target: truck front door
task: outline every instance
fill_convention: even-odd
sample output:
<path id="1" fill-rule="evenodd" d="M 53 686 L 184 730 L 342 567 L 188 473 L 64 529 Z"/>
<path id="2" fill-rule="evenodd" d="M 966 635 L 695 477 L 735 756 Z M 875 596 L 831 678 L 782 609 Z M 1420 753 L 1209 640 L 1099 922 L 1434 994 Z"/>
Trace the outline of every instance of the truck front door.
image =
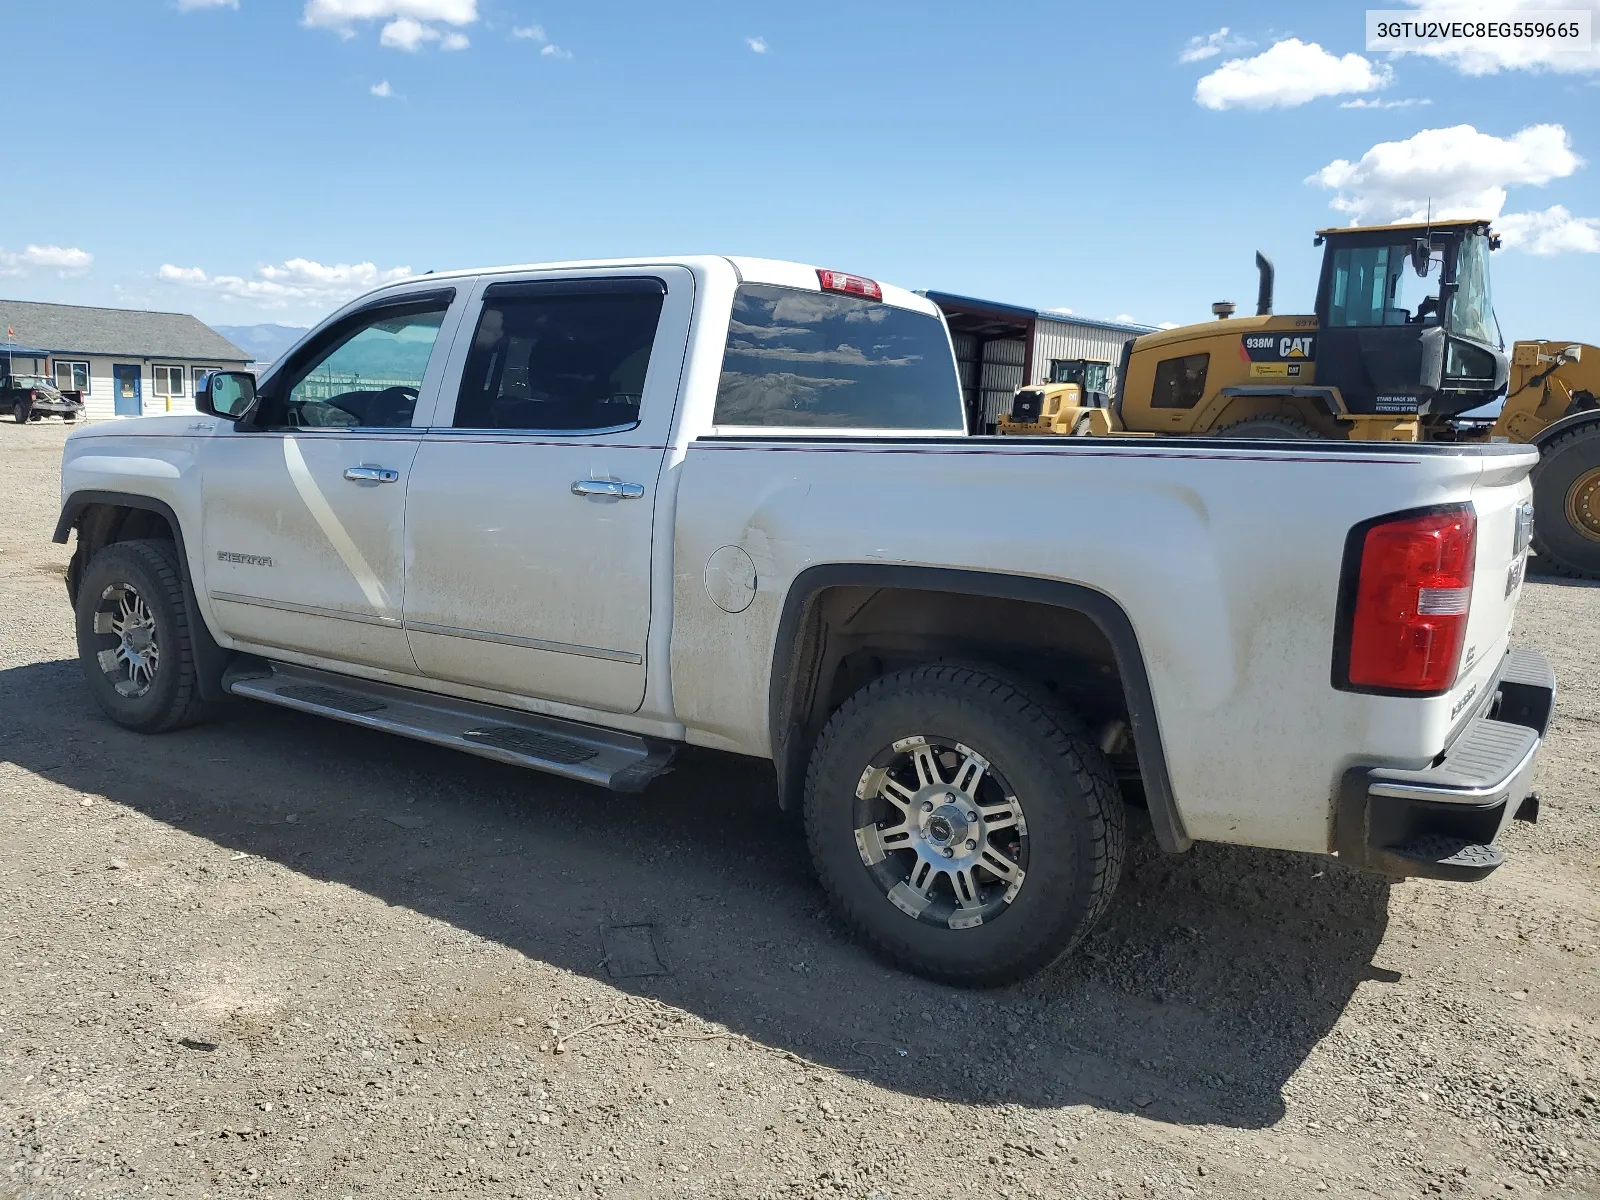
<path id="1" fill-rule="evenodd" d="M 644 698 L 656 520 L 671 521 L 656 505 L 693 305 L 693 275 L 679 266 L 486 279 L 458 339 L 449 376 L 460 381 L 453 405 L 441 402 L 439 421 L 424 436 L 412 473 L 407 502 L 407 561 L 404 616 L 412 652 L 421 671 L 440 680 L 615 712 L 634 712 Z"/>
<path id="2" fill-rule="evenodd" d="M 420 422 L 430 413 L 447 356 L 434 350 L 451 309 L 453 292 L 438 289 L 388 297 L 327 327 L 263 386 L 255 418 L 239 427 L 225 428 L 203 442 L 203 537 L 206 590 L 222 631 L 254 646 L 415 674 L 402 623 L 405 491 L 421 434 Z"/>

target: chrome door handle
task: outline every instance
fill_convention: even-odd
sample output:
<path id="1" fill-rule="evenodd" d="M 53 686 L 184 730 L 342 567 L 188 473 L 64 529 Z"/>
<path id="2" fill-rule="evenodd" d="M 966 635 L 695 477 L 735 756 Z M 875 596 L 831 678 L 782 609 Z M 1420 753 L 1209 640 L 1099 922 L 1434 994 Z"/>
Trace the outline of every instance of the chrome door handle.
<path id="1" fill-rule="evenodd" d="M 602 496 L 623 499 L 641 498 L 644 493 L 644 485 L 636 483 L 628 483 L 609 480 L 586 479 L 575 481 L 571 487 L 572 494 L 580 496 Z"/>
<path id="2" fill-rule="evenodd" d="M 357 466 L 345 468 L 344 478 L 348 481 L 360 483 L 393 483 L 399 479 L 399 472 L 393 469 L 371 466 Z"/>

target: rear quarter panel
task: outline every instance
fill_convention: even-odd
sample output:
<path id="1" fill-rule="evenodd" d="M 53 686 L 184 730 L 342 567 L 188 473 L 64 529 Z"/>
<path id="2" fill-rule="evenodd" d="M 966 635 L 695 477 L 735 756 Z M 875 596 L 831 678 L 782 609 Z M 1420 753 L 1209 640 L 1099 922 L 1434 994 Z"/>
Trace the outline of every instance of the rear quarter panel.
<path id="1" fill-rule="evenodd" d="M 1493 668 L 1492 630 L 1485 627 L 1479 663 L 1450 696 L 1427 701 L 1337 692 L 1331 682 L 1333 636 L 1345 535 L 1359 521 L 1387 512 L 1470 499 L 1486 459 L 1452 448 L 1336 449 L 1077 439 L 780 440 L 705 438 L 691 444 L 680 468 L 674 553 L 673 700 L 692 742 L 769 756 L 768 697 L 779 619 L 792 580 L 808 567 L 826 563 L 891 563 L 1002 572 L 1077 583 L 1106 593 L 1127 612 L 1145 659 L 1174 790 L 1190 837 L 1310 851 L 1330 849 L 1333 786 L 1353 761 L 1420 766 L 1444 747 L 1456 698 Z M 707 594 L 706 565 L 722 546 L 740 546 L 755 564 L 755 596 L 744 612 L 726 613 Z M 1524 452 L 1511 469 L 1524 473 L 1533 457 Z"/>

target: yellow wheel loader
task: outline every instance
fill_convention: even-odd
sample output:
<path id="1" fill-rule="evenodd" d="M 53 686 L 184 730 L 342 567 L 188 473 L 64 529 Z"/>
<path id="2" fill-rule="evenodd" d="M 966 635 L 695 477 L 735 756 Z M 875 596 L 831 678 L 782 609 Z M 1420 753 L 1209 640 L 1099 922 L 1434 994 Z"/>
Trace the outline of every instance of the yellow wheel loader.
<path id="1" fill-rule="evenodd" d="M 1600 348 L 1561 341 L 1522 341 L 1505 353 L 1490 302 L 1489 254 L 1499 242 L 1484 219 L 1322 230 L 1315 240 L 1325 248 L 1314 314 L 1273 315 L 1273 265 L 1257 253 L 1260 282 L 1255 317 L 1235 318 L 1229 301 L 1212 305 L 1216 321 L 1143 335 L 1126 345 L 1114 394 L 1104 406 L 1084 402 L 1082 393 L 1044 385 L 1019 390 L 1012 417 L 996 423 L 1001 434 L 1144 435 L 1408 441 L 1511 441 L 1538 446 L 1542 458 L 1534 473 L 1535 547 L 1545 564 L 1566 575 L 1600 579 Z M 1476 417 L 1472 411 L 1504 396 L 1499 417 Z"/>

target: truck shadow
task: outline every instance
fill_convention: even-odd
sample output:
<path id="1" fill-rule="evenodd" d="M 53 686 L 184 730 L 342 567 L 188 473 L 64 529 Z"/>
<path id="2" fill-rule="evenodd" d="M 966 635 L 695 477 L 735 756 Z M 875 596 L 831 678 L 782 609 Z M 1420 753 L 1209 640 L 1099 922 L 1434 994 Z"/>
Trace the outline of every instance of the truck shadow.
<path id="1" fill-rule="evenodd" d="M 1399 978 L 1369 965 L 1386 929 L 1388 884 L 1306 856 L 1202 845 L 1183 858 L 1162 856 L 1146 833 L 1137 833 L 1112 915 L 1074 956 L 1021 986 L 990 992 L 957 991 L 889 970 L 850 942 L 827 911 L 796 824 L 776 810 L 769 768 L 751 760 L 693 752 L 643 796 L 623 797 L 284 710 L 242 703 L 210 726 L 148 738 L 115 728 L 94 709 L 72 660 L 0 670 L 0 756 L 67 788 L 99 795 L 222 847 L 275 860 L 316 879 L 341 883 L 558 966 L 679 1007 L 762 1044 L 906 1093 L 974 1104 L 1090 1105 L 1172 1123 L 1264 1127 L 1284 1114 L 1283 1089 L 1364 981 Z M 651 926 L 629 933 L 644 962 L 607 962 L 603 938 L 619 926 Z M 614 976 L 613 971 L 649 970 L 652 946 L 665 973 Z"/>

